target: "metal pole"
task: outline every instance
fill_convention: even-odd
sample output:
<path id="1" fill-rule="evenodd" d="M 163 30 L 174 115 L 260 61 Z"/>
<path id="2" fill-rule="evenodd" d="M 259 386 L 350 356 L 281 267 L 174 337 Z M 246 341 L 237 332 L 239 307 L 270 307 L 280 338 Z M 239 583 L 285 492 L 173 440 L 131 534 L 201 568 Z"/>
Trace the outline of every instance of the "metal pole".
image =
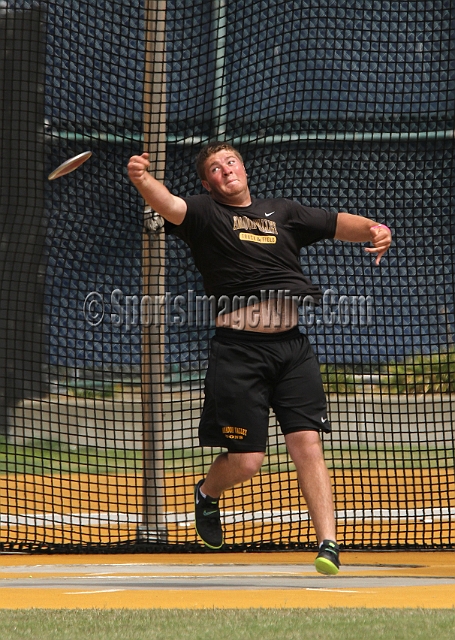
<path id="1" fill-rule="evenodd" d="M 142 386 L 144 471 L 143 518 L 138 530 L 138 538 L 143 541 L 162 543 L 167 541 L 167 532 L 165 516 L 164 424 L 163 411 L 165 308 L 161 305 L 158 322 L 153 321 L 142 333 Z M 151 172 L 159 181 L 165 180 L 166 125 L 165 29 L 166 0 L 145 0 L 145 36 L 146 56 L 144 92 L 144 147 L 150 154 Z M 157 300 L 156 296 L 165 297 L 165 244 L 163 227 L 144 234 L 142 278 L 143 292 L 150 295 L 152 299 Z M 150 217 L 150 207 L 146 207 L 145 215 Z"/>
<path id="2" fill-rule="evenodd" d="M 213 106 L 213 130 L 215 139 L 223 139 L 226 133 L 227 115 L 227 80 L 225 75 L 226 59 L 226 7 L 225 0 L 213 0 L 212 16 L 213 32 L 215 35 L 215 76 Z"/>

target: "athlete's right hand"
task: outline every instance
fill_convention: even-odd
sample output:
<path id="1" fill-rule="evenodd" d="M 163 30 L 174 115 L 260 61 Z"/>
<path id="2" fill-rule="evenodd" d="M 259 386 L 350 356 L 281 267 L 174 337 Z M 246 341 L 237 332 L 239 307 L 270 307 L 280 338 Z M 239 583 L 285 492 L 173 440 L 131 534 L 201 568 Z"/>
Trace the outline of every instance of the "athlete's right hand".
<path id="1" fill-rule="evenodd" d="M 136 155 L 131 157 L 128 164 L 128 175 L 133 184 L 137 185 L 143 183 L 148 174 L 148 170 L 150 166 L 149 157 L 149 153 L 144 153 L 140 156 Z"/>

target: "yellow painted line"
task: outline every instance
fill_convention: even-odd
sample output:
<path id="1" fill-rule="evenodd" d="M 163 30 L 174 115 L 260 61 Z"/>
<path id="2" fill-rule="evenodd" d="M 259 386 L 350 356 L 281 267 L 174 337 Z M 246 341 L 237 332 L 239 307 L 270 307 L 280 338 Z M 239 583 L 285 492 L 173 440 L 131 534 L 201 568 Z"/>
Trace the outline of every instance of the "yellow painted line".
<path id="1" fill-rule="evenodd" d="M 169 554 L 77 554 L 71 555 L 51 554 L 47 555 L 30 553 L 0 553 L 0 566 L 36 566 L 51 565 L 66 566 L 87 564 L 106 565 L 125 565 L 164 564 L 171 565 L 226 564 L 244 565 L 253 564 L 313 564 L 316 555 L 316 551 L 282 551 L 284 552 L 240 553 L 221 553 Z M 393 568 L 401 565 L 405 568 L 412 566 L 426 567 L 431 566 L 437 566 L 452 567 L 455 572 L 455 554 L 453 550 L 445 551 L 389 551 L 342 551 L 341 556 L 342 564 L 377 566 L 383 567 L 389 565 Z"/>
<path id="2" fill-rule="evenodd" d="M 81 554 L 67 555 L 59 554 L 9 553 L 0 553 L 0 566 L 34 566 L 95 564 L 100 565 L 124 565 L 165 564 L 169 565 L 230 564 L 312 564 L 316 556 L 316 551 L 298 552 L 244 553 L 218 553 L 214 552 L 183 554 L 164 553 L 152 554 Z M 369 560 L 365 560 L 364 564 L 370 564 Z"/>
<path id="3" fill-rule="evenodd" d="M 17 609 L 32 608 L 55 609 L 116 609 L 120 608 L 135 609 L 204 609 L 208 608 L 227 609 L 272 608 L 324 608 L 353 607 L 380 608 L 417 608 L 446 609 L 455 607 L 455 587 L 445 585 L 439 586 L 376 588 L 352 590 L 330 590 L 330 599 L 326 589 L 272 590 L 249 590 L 247 599 L 244 591 L 220 590 L 185 591 L 181 590 L 151 591 L 138 590 L 130 591 L 67 592 L 61 589 L 2 589 L 0 605 L 0 609 Z"/>

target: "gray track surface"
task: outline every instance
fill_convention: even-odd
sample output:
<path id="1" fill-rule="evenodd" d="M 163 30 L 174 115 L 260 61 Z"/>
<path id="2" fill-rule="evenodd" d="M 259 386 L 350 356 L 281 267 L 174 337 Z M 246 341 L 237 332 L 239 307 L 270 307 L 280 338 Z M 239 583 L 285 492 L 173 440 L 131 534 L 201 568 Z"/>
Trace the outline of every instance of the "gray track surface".
<path id="1" fill-rule="evenodd" d="M 380 575 L 384 571 L 412 569 L 413 565 L 379 566 L 351 565 L 343 567 L 339 575 L 335 577 L 319 576 L 312 565 L 291 564 L 281 565 L 241 565 L 213 564 L 195 565 L 149 564 L 129 563 L 125 564 L 84 564 L 59 567 L 52 565 L 35 565 L 12 567 L 0 567 L 0 595 L 2 588 L 16 588 L 82 590 L 244 590 L 290 589 L 315 590 L 351 590 L 361 588 L 455 585 L 455 577 L 420 577 Z M 361 572 L 362 576 L 351 574 Z M 2 578 L 2 574 L 11 574 Z"/>

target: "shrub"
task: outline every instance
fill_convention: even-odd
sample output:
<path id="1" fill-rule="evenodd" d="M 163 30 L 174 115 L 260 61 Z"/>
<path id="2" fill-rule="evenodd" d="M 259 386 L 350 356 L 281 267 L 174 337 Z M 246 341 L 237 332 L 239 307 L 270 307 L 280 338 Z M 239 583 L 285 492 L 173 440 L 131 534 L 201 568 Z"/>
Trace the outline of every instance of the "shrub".
<path id="1" fill-rule="evenodd" d="M 427 355 L 418 354 L 408 358 L 401 364 L 392 363 L 388 366 L 387 373 L 381 376 L 381 389 L 388 387 L 389 393 L 405 394 L 416 394 L 455 393 L 455 349 L 452 348 L 446 351 Z"/>

